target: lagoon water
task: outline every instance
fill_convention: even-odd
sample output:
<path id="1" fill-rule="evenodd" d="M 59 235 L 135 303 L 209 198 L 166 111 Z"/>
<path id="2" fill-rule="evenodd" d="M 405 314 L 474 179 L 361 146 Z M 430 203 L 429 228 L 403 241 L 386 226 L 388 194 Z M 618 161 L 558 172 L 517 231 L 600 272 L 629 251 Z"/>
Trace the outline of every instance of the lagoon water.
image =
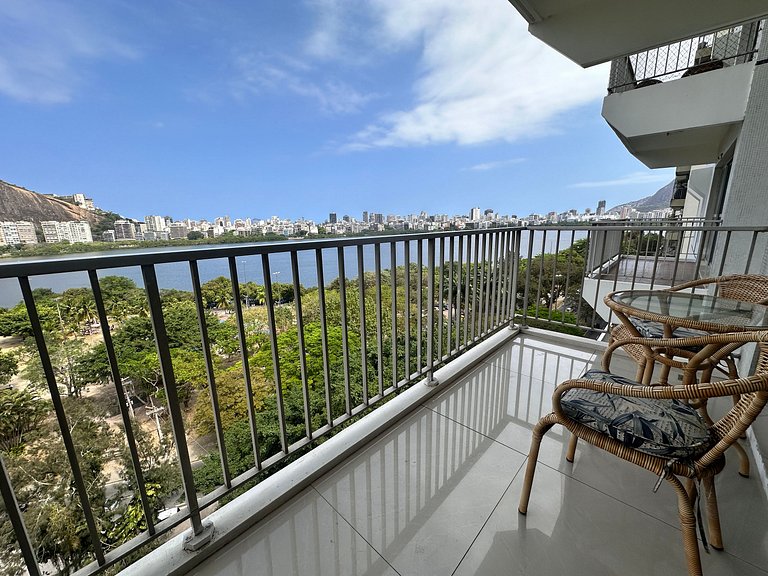
<path id="1" fill-rule="evenodd" d="M 168 289 L 191 290 L 192 286 L 189 266 L 187 261 L 156 265 L 156 271 L 160 287 Z M 86 271 L 29 277 L 32 288 L 47 287 L 58 293 L 70 288 L 90 286 Z M 315 250 L 299 250 L 298 257 L 299 282 L 306 287 L 315 287 L 318 283 Z M 238 276 L 240 283 L 250 282 L 263 283 L 261 255 L 237 257 Z M 273 282 L 289 283 L 293 281 L 289 253 L 270 254 L 269 261 Z M 219 276 L 230 276 L 227 257 L 199 261 L 200 281 L 204 283 Z M 22 299 L 18 281 L 14 278 L 0 279 L 0 307 L 12 307 Z M 337 250 L 334 246 L 323 250 L 323 276 L 326 286 L 339 276 Z M 134 280 L 138 286 L 143 286 L 140 266 L 98 270 L 100 278 L 113 275 L 124 276 Z M 358 276 L 357 247 L 346 247 L 343 252 L 346 277 L 352 279 Z M 363 250 L 363 270 L 370 271 L 375 270 L 375 251 L 373 245 L 364 245 Z M 396 244 L 396 267 L 404 264 L 404 238 L 395 236 L 393 240 Z M 381 270 L 390 269 L 390 243 L 381 244 Z M 567 249 L 571 243 L 571 235 L 569 231 L 561 235 L 559 250 Z M 555 252 L 555 233 L 548 237 L 544 251 Z M 417 259 L 417 241 L 410 241 L 410 259 L 413 264 Z M 99 253 L 103 255 L 138 253 L 135 249 Z M 527 256 L 527 237 L 524 233 L 520 253 Z M 533 250 L 535 256 L 543 251 L 538 237 Z M 427 265 L 427 243 L 423 242 L 423 266 Z M 175 246 L 150 250 L 153 251 L 176 251 Z M 585 231 L 576 231 L 575 240 L 586 237 Z M 455 242 L 454 260 L 458 260 L 458 242 Z M 449 248 L 447 239 L 445 245 L 445 257 L 447 261 Z M 34 260 L 41 262 L 56 257 L 41 257 Z M 436 265 L 439 265 L 439 254 L 436 254 Z M 462 261 L 466 262 L 466 246 Z M 0 260 L 1 264 L 11 260 Z M 439 243 L 435 246 L 439 253 Z"/>

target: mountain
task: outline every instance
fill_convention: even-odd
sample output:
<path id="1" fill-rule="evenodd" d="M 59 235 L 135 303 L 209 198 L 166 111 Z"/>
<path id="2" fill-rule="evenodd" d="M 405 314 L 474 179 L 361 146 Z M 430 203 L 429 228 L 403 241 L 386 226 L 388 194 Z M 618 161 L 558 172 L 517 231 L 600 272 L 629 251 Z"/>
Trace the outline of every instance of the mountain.
<path id="1" fill-rule="evenodd" d="M 108 215 L 100 210 L 90 211 L 58 198 L 43 195 L 0 180 L 0 221 L 33 221 L 39 229 L 40 222 L 49 220 L 62 221 L 88 221 L 92 228 L 98 228 Z"/>
<path id="2" fill-rule="evenodd" d="M 661 188 L 654 194 L 643 198 L 613 207 L 607 212 L 621 212 L 622 208 L 626 206 L 635 209 L 640 212 L 646 212 L 668 208 L 673 195 L 675 181 L 673 180 Z"/>

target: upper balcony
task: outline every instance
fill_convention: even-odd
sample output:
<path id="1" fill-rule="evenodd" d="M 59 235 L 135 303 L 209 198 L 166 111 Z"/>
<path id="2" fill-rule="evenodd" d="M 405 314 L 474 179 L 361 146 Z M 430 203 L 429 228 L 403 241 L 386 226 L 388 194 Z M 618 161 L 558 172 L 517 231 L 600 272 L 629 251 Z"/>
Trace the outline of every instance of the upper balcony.
<path id="1" fill-rule="evenodd" d="M 671 2 L 660 0 L 647 0 L 643 2 L 617 2 L 610 0 L 509 0 L 528 23 L 530 33 L 583 67 L 587 67 L 691 37 L 704 34 L 768 15 L 768 8 L 763 0 L 741 0 L 737 2 L 723 2 L 715 0 L 682 0 Z"/>
<path id="2" fill-rule="evenodd" d="M 9 573 L 107 573 L 119 567 L 136 574 L 325 574 L 495 574 L 516 565 L 521 573 L 647 573 L 648 550 L 658 553 L 657 573 L 680 574 L 684 562 L 670 493 L 652 496 L 653 477 L 629 466 L 619 470 L 611 457 L 583 445 L 573 466 L 563 460 L 567 434 L 554 429 L 545 444 L 537 491 L 526 520 L 514 511 L 532 424 L 548 411 L 553 387 L 599 361 L 607 328 L 615 320 L 598 309 L 599 294 L 621 281 L 616 262 L 645 261 L 650 284 L 662 285 L 662 261 L 670 262 L 668 282 L 720 270 L 731 261 L 748 271 L 767 230 L 676 224 L 517 228 L 91 255 L 0 262 L 2 298 L 24 300 L 0 316 L 0 327 L 29 337 L 1 341 L 18 347 L 28 368 L 2 407 L 0 474 L 0 568 Z M 757 473 L 747 481 L 727 472 L 719 478 L 727 552 L 703 558 L 708 573 L 764 574 L 768 553 L 764 542 L 763 463 L 758 449 L 768 444 L 768 419 L 749 438 Z M 746 237 L 749 253 L 730 250 L 739 235 Z M 637 547 L 616 533 L 645 533 Z M 634 368 L 627 359 L 611 368 L 630 376 Z M 587 281 L 597 270 L 597 291 L 587 293 Z"/>
<path id="3" fill-rule="evenodd" d="M 764 21 L 758 20 L 615 59 L 612 63 L 608 94 L 604 100 L 602 114 L 631 153 L 651 168 L 707 164 L 716 162 L 730 143 L 735 139 L 744 116 L 751 85 L 755 57 L 762 38 Z"/>

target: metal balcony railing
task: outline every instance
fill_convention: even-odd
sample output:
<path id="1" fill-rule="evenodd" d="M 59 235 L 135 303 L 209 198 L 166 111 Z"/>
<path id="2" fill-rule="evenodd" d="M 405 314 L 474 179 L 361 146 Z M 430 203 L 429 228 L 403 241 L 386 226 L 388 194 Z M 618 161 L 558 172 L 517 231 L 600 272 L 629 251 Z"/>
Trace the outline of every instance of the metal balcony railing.
<path id="1" fill-rule="evenodd" d="M 185 526 L 191 526 L 190 550 L 203 545 L 212 531 L 203 521 L 204 512 L 239 489 L 250 486 L 274 468 L 414 382 L 432 379 L 434 370 L 509 323 L 513 313 L 520 228 L 374 238 L 276 243 L 174 251 L 140 251 L 119 255 L 105 254 L 0 263 L 0 278 L 17 279 L 23 301 L 17 308 L 28 317 L 27 331 L 34 339 L 50 407 L 48 423 L 55 420 L 66 457 L 66 478 L 59 512 L 66 510 L 78 524 L 78 554 L 45 540 L 58 537 L 40 519 L 53 512 L 36 502 L 24 501 L 40 491 L 41 479 L 29 479 L 18 451 L 44 451 L 34 440 L 2 454 L 0 529 L 12 527 L 19 553 L 0 560 L 10 570 L 25 565 L 30 574 L 41 574 L 40 564 L 83 574 L 97 573 L 125 560 L 141 547 Z M 65 389 L 80 404 L 83 388 L 64 383 L 76 368 L 64 375 L 52 353 L 80 337 L 84 325 L 99 327 L 108 380 L 114 391 L 121 448 L 128 456 L 113 505 L 105 505 L 99 466 L 86 458 L 85 440 L 79 437 Z M 205 490 L 197 477 L 189 415 L 184 406 L 190 399 L 181 372 L 198 363 L 205 375 L 196 383 L 197 405 L 208 403 L 214 448 L 206 457 L 219 478 Z M 75 329 L 65 331 L 64 303 L 54 299 L 58 318 L 50 319 L 51 292 L 33 290 L 31 279 L 44 286 L 47 275 L 80 274 L 86 288 L 78 288 L 94 313 L 92 319 L 75 321 Z M 172 444 L 176 452 L 161 457 L 179 464 L 180 510 L 161 521 L 160 507 L 176 508 L 176 503 L 154 499 L 158 462 L 149 463 L 146 453 L 160 446 Z M 118 316 L 111 283 L 104 279 L 112 269 L 136 278 L 147 302 L 138 308 Z M 126 339 L 126 330 L 135 330 L 146 314 L 155 353 L 144 354 L 139 364 L 157 364 L 140 383 L 124 374 L 144 373 L 148 367 L 129 364 L 128 353 L 142 338 Z M 235 400 L 241 402 L 240 430 L 245 430 L 247 466 L 228 453 L 228 435 L 234 425 L 226 419 Z M 178 344 L 178 309 L 194 317 L 199 331 L 194 343 L 187 332 L 184 355 Z M 238 344 L 232 354 L 221 351 L 228 341 L 214 340 L 212 330 L 220 328 L 225 315 Z M 137 402 L 148 404 L 145 421 L 157 420 L 158 440 L 147 438 L 133 408 Z M 164 289 L 162 280 L 169 282 L 168 265 L 181 274 L 185 264 L 187 292 Z M 211 282 L 201 282 L 224 264 L 228 274 L 212 282 L 225 286 L 224 294 L 211 294 Z M 131 512 L 140 519 L 118 535 L 109 528 Z M 239 398 L 223 382 L 236 378 Z M 259 282 L 258 291 L 242 279 L 248 274 Z M 288 277 L 289 282 L 276 288 L 274 279 Z M 46 470 L 48 483 L 62 482 Z M 80 362 L 69 355 L 64 365 Z M 255 322 L 251 312 L 263 312 Z"/>
<path id="2" fill-rule="evenodd" d="M 610 94 L 643 87 L 721 68 L 745 63 L 754 59 L 757 53 L 764 27 L 764 19 L 731 27 L 616 59 L 612 62 L 608 90 Z"/>
<path id="3" fill-rule="evenodd" d="M 172 535 L 188 529 L 187 549 L 198 549 L 211 537 L 206 514 L 415 382 L 433 380 L 434 371 L 513 322 L 595 337 L 612 321 L 597 313 L 598 293 L 625 281 L 666 285 L 706 273 L 721 273 L 736 263 L 743 273 L 764 249 L 767 229 L 725 228 L 701 221 L 554 227 L 506 228 L 369 238 L 273 243 L 7 261 L 0 263 L 0 287 L 17 283 L 22 303 L 0 312 L 0 331 L 11 325 L 34 341 L 24 363 L 37 366 L 37 389 L 0 391 L 0 493 L 0 571 L 39 574 L 52 569 L 77 574 L 103 573 L 124 565 Z M 587 298 L 586 282 L 597 283 L 596 294 Z"/>

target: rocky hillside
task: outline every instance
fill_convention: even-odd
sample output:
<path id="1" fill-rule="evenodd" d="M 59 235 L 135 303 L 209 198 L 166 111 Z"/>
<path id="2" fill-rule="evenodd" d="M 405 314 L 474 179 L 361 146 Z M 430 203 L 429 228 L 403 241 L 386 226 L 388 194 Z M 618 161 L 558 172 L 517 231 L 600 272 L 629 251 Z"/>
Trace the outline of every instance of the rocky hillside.
<path id="1" fill-rule="evenodd" d="M 105 217 L 102 213 L 89 211 L 57 198 L 46 196 L 0 180 L 0 221 L 17 221 L 21 220 L 32 221 L 37 225 L 42 221 L 50 220 L 63 221 L 86 220 L 94 227 L 99 225 Z"/>
<path id="2" fill-rule="evenodd" d="M 630 202 L 613 207 L 607 212 L 620 212 L 623 207 L 628 206 L 641 212 L 645 212 L 669 208 L 670 203 L 674 190 L 674 179 L 672 181 L 658 190 L 655 194 Z"/>

